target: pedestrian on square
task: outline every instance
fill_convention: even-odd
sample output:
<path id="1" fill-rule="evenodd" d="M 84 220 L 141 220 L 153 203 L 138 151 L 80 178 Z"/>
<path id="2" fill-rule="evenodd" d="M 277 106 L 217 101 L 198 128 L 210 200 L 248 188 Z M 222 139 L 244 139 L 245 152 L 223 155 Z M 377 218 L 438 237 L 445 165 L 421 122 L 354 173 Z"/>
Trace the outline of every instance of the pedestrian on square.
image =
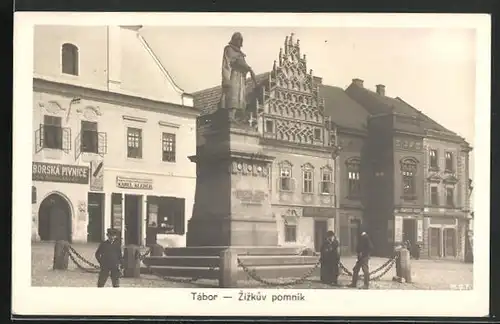
<path id="1" fill-rule="evenodd" d="M 320 279 L 323 283 L 336 285 L 338 284 L 339 266 L 339 261 L 340 257 L 338 249 L 339 243 L 335 236 L 334 231 L 328 231 L 327 236 L 321 248 L 320 263 L 321 267 L 320 272 Z"/>
<path id="2" fill-rule="evenodd" d="M 109 276 L 111 277 L 112 286 L 116 288 L 119 287 L 119 280 L 121 273 L 121 269 L 123 266 L 123 257 L 120 243 L 117 238 L 119 234 L 116 229 L 107 229 L 107 235 L 108 239 L 100 244 L 94 255 L 100 264 L 100 271 L 98 277 L 97 287 L 104 287 L 105 284 Z"/>
<path id="3" fill-rule="evenodd" d="M 370 255 L 373 249 L 372 243 L 367 233 L 363 231 L 360 236 L 357 247 L 357 261 L 353 269 L 352 283 L 351 283 L 350 287 L 356 288 L 360 269 L 363 269 L 364 283 L 363 289 L 369 289 L 369 261 Z"/>

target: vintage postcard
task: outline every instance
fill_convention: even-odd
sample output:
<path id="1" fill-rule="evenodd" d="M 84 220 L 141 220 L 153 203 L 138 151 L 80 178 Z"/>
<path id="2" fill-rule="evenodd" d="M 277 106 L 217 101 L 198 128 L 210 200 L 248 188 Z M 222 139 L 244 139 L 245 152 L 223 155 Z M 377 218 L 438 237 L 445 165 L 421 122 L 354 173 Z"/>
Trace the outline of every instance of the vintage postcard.
<path id="1" fill-rule="evenodd" d="M 33 13 L 15 13 L 13 213 L 13 313 L 17 315 L 153 315 L 164 316 L 198 315 L 362 316 L 485 316 L 489 308 L 489 191 L 490 103 L 490 16 L 484 15 L 364 14 L 291 14 Z"/>

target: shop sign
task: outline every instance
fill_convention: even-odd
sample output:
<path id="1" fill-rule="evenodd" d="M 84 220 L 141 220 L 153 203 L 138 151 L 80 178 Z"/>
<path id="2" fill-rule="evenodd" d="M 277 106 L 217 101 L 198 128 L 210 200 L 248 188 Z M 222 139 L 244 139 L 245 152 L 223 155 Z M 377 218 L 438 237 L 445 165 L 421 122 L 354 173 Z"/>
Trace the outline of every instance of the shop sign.
<path id="1" fill-rule="evenodd" d="M 303 210 L 303 216 L 306 217 L 322 217 L 331 218 L 335 217 L 335 210 L 334 208 L 324 207 L 304 207 Z"/>
<path id="2" fill-rule="evenodd" d="M 87 166 L 69 165 L 49 163 L 39 162 L 32 162 L 32 181 L 59 182 L 64 183 L 85 184 L 89 184 L 89 169 Z"/>
<path id="3" fill-rule="evenodd" d="M 103 173 L 104 168 L 103 165 L 103 161 L 95 160 L 90 162 L 90 190 L 93 191 L 103 191 L 103 178 L 104 180 Z"/>
<path id="4" fill-rule="evenodd" d="M 116 183 L 117 187 L 127 189 L 149 190 L 153 190 L 153 183 L 152 179 L 143 179 L 124 177 L 117 176 L 116 179 Z"/>
<path id="5" fill-rule="evenodd" d="M 417 222 L 417 242 L 423 242 L 423 221 L 422 219 L 418 219 Z"/>
<path id="6" fill-rule="evenodd" d="M 403 218 L 399 216 L 396 216 L 395 219 L 395 227 L 394 231 L 395 235 L 395 242 L 402 242 L 403 240 Z"/>

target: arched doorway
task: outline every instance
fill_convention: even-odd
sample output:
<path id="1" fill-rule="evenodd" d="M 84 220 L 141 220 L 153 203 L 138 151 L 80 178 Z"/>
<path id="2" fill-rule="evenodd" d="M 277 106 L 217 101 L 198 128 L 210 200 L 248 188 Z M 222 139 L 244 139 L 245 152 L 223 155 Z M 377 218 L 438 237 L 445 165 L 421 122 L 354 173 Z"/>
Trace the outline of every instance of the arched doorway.
<path id="1" fill-rule="evenodd" d="M 65 240 L 71 242 L 71 210 L 69 204 L 63 197 L 58 194 L 51 194 L 44 199 L 41 204 L 39 210 L 38 230 L 40 238 L 43 241 Z"/>

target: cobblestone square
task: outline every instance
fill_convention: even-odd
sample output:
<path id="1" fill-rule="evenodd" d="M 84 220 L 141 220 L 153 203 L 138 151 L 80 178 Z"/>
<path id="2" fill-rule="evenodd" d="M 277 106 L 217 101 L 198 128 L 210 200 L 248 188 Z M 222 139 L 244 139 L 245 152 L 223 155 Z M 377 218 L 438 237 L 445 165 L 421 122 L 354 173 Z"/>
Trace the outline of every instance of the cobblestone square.
<path id="1" fill-rule="evenodd" d="M 412 274 L 413 284 L 404 284 L 393 282 L 392 278 L 395 274 L 395 268 L 393 268 L 380 279 L 371 283 L 371 289 L 428 289 L 438 290 L 461 289 L 472 289 L 473 277 L 473 265 L 451 260 L 412 260 Z M 33 243 L 31 255 L 32 260 L 31 279 L 32 286 L 45 287 L 96 287 L 97 274 L 85 272 L 79 269 L 70 260 L 68 271 L 52 271 L 52 266 L 54 247 L 54 243 Z M 121 278 L 121 287 L 158 288 L 162 287 L 177 288 L 210 288 L 217 287 L 217 280 L 200 280 L 190 283 L 168 281 L 153 275 L 141 274 L 141 278 Z M 97 244 L 73 244 L 74 249 L 90 262 L 95 263 L 94 253 L 97 248 Z M 320 283 L 318 277 L 311 277 L 303 283 L 283 288 L 299 288 L 328 289 L 333 287 Z M 258 287 L 275 288 L 271 286 L 266 286 L 250 279 L 238 284 L 242 287 L 254 288 Z M 381 258 L 371 258 L 370 263 L 370 271 L 374 270 L 388 260 Z M 342 262 L 350 271 L 355 263 L 354 257 L 343 257 Z M 346 274 L 340 276 L 339 281 L 341 286 L 349 285 L 350 279 Z M 284 278 L 270 281 L 290 280 L 294 278 Z M 109 281 L 106 286 L 112 286 Z"/>

